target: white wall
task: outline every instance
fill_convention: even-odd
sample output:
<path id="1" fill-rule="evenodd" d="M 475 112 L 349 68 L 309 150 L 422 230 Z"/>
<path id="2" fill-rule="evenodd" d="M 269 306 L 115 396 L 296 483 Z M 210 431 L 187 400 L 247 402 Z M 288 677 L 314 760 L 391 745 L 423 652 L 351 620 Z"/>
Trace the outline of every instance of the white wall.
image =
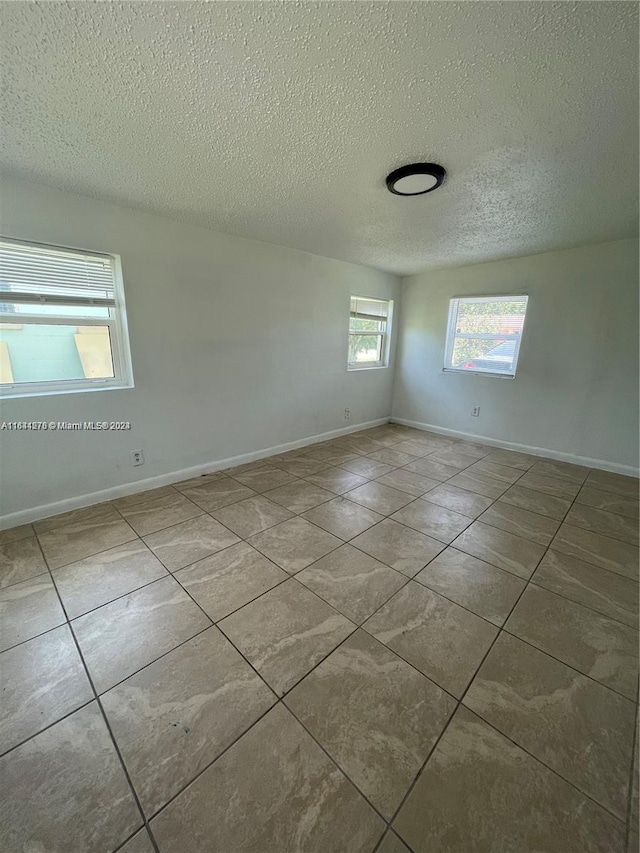
<path id="1" fill-rule="evenodd" d="M 497 262 L 427 272 L 403 280 L 401 330 L 398 345 L 393 410 L 395 418 L 600 461 L 615 466 L 638 467 L 638 241 L 630 239 Z M 442 372 L 449 301 L 454 296 L 529 294 L 528 311 L 515 380 Z M 471 406 L 481 405 L 480 417 L 471 417 Z"/>
<path id="2" fill-rule="evenodd" d="M 12 237 L 120 254 L 123 268 L 135 384 L 133 389 L 5 400 L 1 405 L 1 421 L 131 421 L 133 430 L 123 433 L 71 432 L 0 432 L 0 516 L 259 450 L 390 415 L 393 369 L 346 372 L 349 299 L 351 293 L 399 299 L 399 279 L 381 272 L 264 243 L 224 235 L 4 177 L 0 185 L 0 234 Z M 147 463 L 138 469 L 130 467 L 130 450 L 142 447 Z M 344 407 L 351 409 L 351 422 L 344 421 Z"/>

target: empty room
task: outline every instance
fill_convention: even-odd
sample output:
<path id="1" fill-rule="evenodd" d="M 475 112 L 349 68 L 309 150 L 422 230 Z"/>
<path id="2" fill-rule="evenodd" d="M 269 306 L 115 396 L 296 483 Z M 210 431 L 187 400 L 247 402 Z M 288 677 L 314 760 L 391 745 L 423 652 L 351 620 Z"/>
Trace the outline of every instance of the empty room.
<path id="1" fill-rule="evenodd" d="M 0 0 L 0 850 L 4 853 L 638 853 L 639 404 L 638 107 L 639 6 L 636 2 L 291 0 L 136 2 Z"/>

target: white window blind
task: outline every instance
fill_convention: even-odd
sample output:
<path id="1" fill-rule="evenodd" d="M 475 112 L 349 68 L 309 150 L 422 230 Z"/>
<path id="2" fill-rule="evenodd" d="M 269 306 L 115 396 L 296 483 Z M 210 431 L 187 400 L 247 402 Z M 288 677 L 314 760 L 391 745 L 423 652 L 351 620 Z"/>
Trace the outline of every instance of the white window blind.
<path id="1" fill-rule="evenodd" d="M 389 307 L 389 301 L 377 300 L 367 298 L 355 297 L 351 297 L 351 318 L 379 321 L 386 321 L 388 317 Z"/>
<path id="2" fill-rule="evenodd" d="M 457 298 L 450 301 L 449 317 L 445 353 L 444 371 L 459 371 L 511 377 L 515 376 L 528 302 L 528 296 L 489 296 L 487 297 Z"/>
<path id="3" fill-rule="evenodd" d="M 73 305 L 84 304 L 99 306 L 115 306 L 114 281 L 114 258 L 109 256 L 16 242 L 4 239 L 0 243 L 0 301 L 23 304 Z"/>

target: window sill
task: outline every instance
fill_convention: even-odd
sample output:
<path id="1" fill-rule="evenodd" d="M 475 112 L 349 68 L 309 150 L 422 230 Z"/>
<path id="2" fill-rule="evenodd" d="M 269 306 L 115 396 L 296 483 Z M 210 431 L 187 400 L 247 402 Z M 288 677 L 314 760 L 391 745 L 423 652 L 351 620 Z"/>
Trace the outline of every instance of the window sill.
<path id="1" fill-rule="evenodd" d="M 16 387 L 10 388 L 0 388 L 0 400 L 48 396 L 83 393 L 101 391 L 130 389 L 134 387 L 133 381 L 129 382 L 119 382 L 116 384 L 96 384 L 91 386 L 83 385 L 70 385 L 66 387 L 59 386 L 47 388 L 41 384 L 36 387 L 31 387 L 28 389 Z"/>
<path id="2" fill-rule="evenodd" d="M 353 366 L 347 365 L 347 372 L 357 372 L 377 370 L 388 369 L 388 365 L 382 364 L 373 364 L 371 365 Z"/>
<path id="3" fill-rule="evenodd" d="M 502 373 L 495 373 L 488 371 L 478 371 L 462 369 L 447 368 L 443 368 L 441 372 L 445 374 L 465 375 L 476 376 L 482 376 L 492 378 L 504 379 L 511 380 L 515 380 L 515 375 Z"/>

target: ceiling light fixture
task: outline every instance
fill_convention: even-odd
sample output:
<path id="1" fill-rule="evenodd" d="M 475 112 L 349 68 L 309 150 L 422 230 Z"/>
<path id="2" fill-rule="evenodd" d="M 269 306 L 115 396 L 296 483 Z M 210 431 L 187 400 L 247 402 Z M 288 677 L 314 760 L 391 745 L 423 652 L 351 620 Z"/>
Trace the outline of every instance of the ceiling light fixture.
<path id="1" fill-rule="evenodd" d="M 444 180 L 446 173 L 443 167 L 434 163 L 417 163 L 400 167 L 389 174 L 386 179 L 387 188 L 391 193 L 404 196 L 412 196 L 426 194 L 438 188 Z"/>

